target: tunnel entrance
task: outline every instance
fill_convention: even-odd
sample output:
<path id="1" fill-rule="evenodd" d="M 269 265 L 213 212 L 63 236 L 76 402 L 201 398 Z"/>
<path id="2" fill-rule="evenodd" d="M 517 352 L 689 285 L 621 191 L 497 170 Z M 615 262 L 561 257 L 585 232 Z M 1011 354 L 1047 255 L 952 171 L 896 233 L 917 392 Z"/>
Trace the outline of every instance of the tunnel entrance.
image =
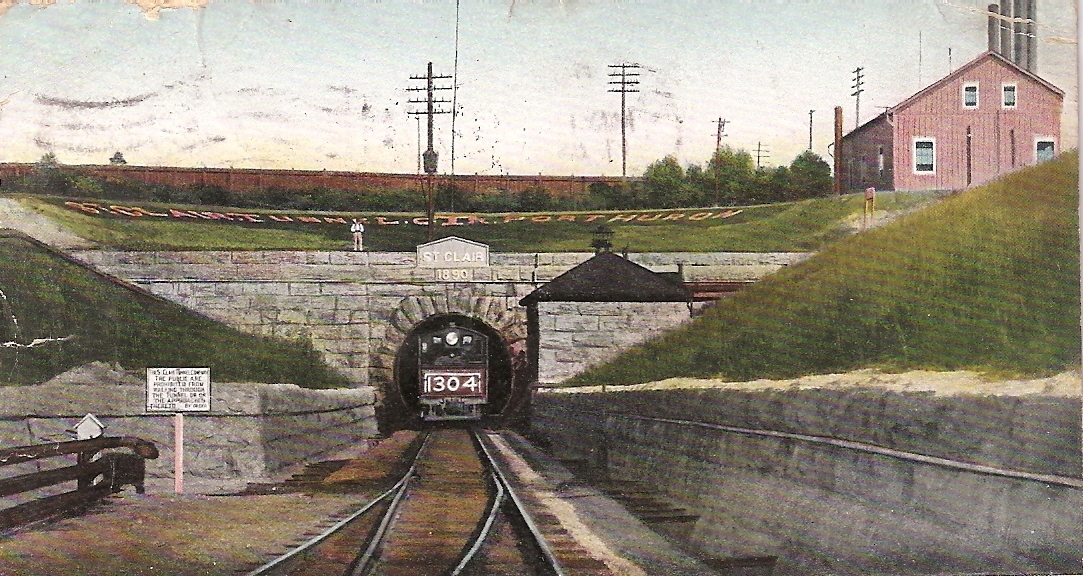
<path id="1" fill-rule="evenodd" d="M 466 328 L 482 333 L 489 339 L 488 352 L 488 400 L 481 410 L 483 418 L 502 414 L 508 406 L 513 394 L 516 378 L 512 353 L 502 335 L 483 321 L 458 314 L 445 314 L 429 317 L 415 325 L 407 335 L 396 356 L 394 367 L 394 385 L 408 414 L 407 421 L 413 423 L 420 422 L 421 406 L 418 399 L 420 388 L 418 367 L 419 359 L 418 335 L 431 331 L 454 327 Z"/>

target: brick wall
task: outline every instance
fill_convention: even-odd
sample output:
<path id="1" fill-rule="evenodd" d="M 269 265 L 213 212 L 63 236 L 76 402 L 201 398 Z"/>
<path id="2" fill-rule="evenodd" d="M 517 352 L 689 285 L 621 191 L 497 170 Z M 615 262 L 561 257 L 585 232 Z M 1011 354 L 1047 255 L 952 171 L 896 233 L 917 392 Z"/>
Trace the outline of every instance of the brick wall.
<path id="1" fill-rule="evenodd" d="M 291 190 L 304 190 L 322 187 L 353 191 L 363 191 L 371 189 L 415 189 L 421 186 L 422 176 L 406 174 L 331 171 L 282 170 L 239 168 L 201 168 L 113 165 L 81 165 L 65 167 L 104 179 L 126 179 L 153 185 L 161 185 L 185 188 L 197 185 L 217 186 L 233 192 L 255 191 L 274 187 Z M 454 176 L 454 181 L 460 188 L 473 193 L 489 193 L 501 190 L 520 192 L 532 187 L 541 187 L 558 197 L 578 197 L 586 194 L 591 184 L 597 182 L 615 185 L 623 180 L 619 177 L 595 176 L 499 175 L 460 175 Z M 0 163 L 0 180 L 32 174 L 35 164 Z M 436 179 L 438 185 L 450 182 L 453 177 L 439 174 Z"/>

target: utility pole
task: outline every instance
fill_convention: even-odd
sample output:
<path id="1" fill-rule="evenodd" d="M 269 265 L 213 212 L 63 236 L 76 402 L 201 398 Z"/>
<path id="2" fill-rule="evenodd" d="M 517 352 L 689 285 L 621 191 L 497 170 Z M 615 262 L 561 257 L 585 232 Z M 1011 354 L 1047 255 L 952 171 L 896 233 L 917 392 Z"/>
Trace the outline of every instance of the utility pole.
<path id="1" fill-rule="evenodd" d="M 426 91 L 426 100 L 409 100 L 408 103 L 421 104 L 426 104 L 426 111 L 411 111 L 407 114 L 418 116 L 427 114 L 428 124 L 428 146 L 423 155 L 424 170 L 427 175 L 428 231 L 428 240 L 433 241 L 435 227 L 434 188 L 434 176 L 437 171 L 438 155 L 433 146 L 434 114 L 450 113 L 446 110 L 436 110 L 435 104 L 451 103 L 447 100 L 434 100 L 434 94 L 435 90 L 448 90 L 452 87 L 434 87 L 434 80 L 453 78 L 447 75 L 433 76 L 432 62 L 428 62 L 426 76 L 411 76 L 409 80 L 426 80 L 426 88 L 414 87 L 407 88 L 407 91 L 415 92 Z"/>
<path id="2" fill-rule="evenodd" d="M 863 77 L 862 73 L 863 69 L 862 67 L 857 67 L 854 72 L 855 76 L 853 88 L 856 90 L 851 95 L 856 97 L 855 116 L 855 128 L 860 126 L 860 94 L 864 91 L 863 86 Z"/>
<path id="3" fill-rule="evenodd" d="M 730 122 L 720 117 L 717 122 L 716 144 L 716 148 L 715 152 L 717 155 L 720 151 L 721 145 L 721 140 L 724 135 L 725 125 Z"/>
<path id="4" fill-rule="evenodd" d="M 641 67 L 637 64 L 622 63 L 615 65 L 609 65 L 609 68 L 615 70 L 607 75 L 612 78 L 620 78 L 607 82 L 611 87 L 607 92 L 617 92 L 621 94 L 621 124 L 622 146 L 622 177 L 627 177 L 626 168 L 627 147 L 626 138 L 626 94 L 638 92 L 639 73 L 635 71 Z"/>
<path id="5" fill-rule="evenodd" d="M 768 150 L 766 148 L 761 142 L 757 143 L 756 155 L 757 169 L 761 168 L 761 159 L 769 158 Z"/>
<path id="6" fill-rule="evenodd" d="M 816 110 L 809 110 L 809 143 L 808 150 L 812 151 L 813 145 L 813 114 Z"/>
<path id="7" fill-rule="evenodd" d="M 422 165 L 421 137 L 420 120 L 420 116 L 415 114 L 415 118 L 417 127 L 417 161 L 416 174 L 421 175 Z"/>

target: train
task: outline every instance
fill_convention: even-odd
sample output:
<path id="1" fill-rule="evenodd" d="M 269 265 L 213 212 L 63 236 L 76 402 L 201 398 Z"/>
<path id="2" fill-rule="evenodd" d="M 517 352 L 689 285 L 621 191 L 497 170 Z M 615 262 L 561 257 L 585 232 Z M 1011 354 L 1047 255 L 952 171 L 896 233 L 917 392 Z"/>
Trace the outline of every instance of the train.
<path id="1" fill-rule="evenodd" d="M 420 333 L 417 337 L 418 379 L 418 401 L 421 420 L 426 421 L 479 420 L 489 399 L 489 339 L 485 334 L 468 328 L 452 325 Z"/>

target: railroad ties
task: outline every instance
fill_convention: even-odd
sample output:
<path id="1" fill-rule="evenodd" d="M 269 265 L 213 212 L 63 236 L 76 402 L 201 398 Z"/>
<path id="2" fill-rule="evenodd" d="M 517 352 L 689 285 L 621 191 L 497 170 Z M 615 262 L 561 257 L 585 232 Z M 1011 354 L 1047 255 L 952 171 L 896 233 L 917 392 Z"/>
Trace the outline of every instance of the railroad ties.
<path id="1" fill-rule="evenodd" d="M 398 446 L 387 449 L 386 459 L 397 464 L 373 466 L 373 462 L 330 461 L 310 466 L 280 486 L 250 486 L 250 492 L 315 491 L 349 492 L 349 487 L 365 487 L 370 495 L 378 484 L 382 494 L 326 522 L 327 529 L 292 547 L 258 568 L 244 573 L 250 576 L 278 575 L 411 576 L 441 574 L 454 576 L 555 575 L 597 576 L 614 574 L 603 562 L 593 557 L 526 486 L 512 487 L 514 475 L 500 470 L 504 464 L 492 456 L 493 448 L 484 448 L 485 438 L 463 427 L 443 427 L 418 436 L 384 444 Z"/>
<path id="2" fill-rule="evenodd" d="M 486 471 L 477 455 L 469 432 L 464 429 L 447 429 L 431 435 L 420 459 L 406 498 L 399 507 L 393 526 L 385 540 L 374 572 L 387 576 L 414 576 L 427 573 L 441 573 L 455 565 L 487 510 L 490 497 L 490 487 L 485 476 Z M 444 569 L 432 572 L 437 566 Z"/>

